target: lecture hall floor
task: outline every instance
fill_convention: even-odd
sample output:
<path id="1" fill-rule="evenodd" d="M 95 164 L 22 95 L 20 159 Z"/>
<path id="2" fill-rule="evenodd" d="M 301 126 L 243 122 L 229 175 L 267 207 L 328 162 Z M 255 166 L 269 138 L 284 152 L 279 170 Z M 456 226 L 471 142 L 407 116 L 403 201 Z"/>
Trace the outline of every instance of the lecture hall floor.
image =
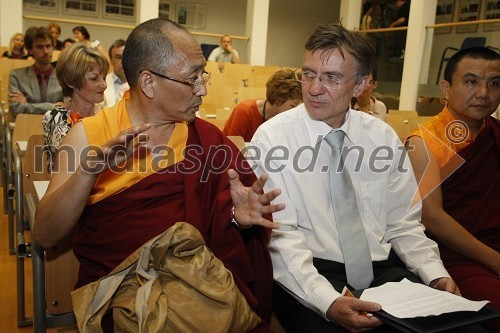
<path id="1" fill-rule="evenodd" d="M 32 326 L 17 328 L 17 307 L 16 256 L 8 253 L 8 216 L 0 211 L 0 333 L 26 333 L 34 331 Z M 32 274 L 31 259 L 24 259 L 25 267 L 26 309 L 26 316 L 31 317 L 33 313 L 32 302 Z M 76 332 L 75 328 L 59 328 L 46 329 L 48 333 L 65 332 L 63 333 Z M 3 189 L 0 188 L 0 210 L 3 210 Z"/>

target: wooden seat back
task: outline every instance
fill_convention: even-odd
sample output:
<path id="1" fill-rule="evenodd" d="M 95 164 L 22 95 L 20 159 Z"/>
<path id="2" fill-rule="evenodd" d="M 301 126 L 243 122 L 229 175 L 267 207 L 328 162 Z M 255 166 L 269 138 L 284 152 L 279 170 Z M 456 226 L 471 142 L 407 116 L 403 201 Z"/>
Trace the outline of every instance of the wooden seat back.
<path id="1" fill-rule="evenodd" d="M 46 307 L 49 314 L 56 315 L 73 312 L 70 293 L 73 289 L 77 279 L 79 264 L 72 250 L 71 238 L 68 237 L 52 248 L 45 249 L 45 268 L 44 272 Z M 50 174 L 47 167 L 47 153 L 43 150 L 44 142 L 44 135 L 33 135 L 29 138 L 23 164 L 23 188 L 25 195 L 33 194 L 38 200 L 33 181 L 50 180 Z M 33 276 L 34 280 L 41 277 Z"/>

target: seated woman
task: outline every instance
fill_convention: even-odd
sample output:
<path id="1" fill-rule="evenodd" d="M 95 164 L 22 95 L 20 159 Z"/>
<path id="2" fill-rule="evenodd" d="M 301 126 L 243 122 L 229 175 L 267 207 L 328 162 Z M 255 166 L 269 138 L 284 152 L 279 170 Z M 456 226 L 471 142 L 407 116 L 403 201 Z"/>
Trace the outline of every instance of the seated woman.
<path id="1" fill-rule="evenodd" d="M 59 56 L 56 68 L 56 76 L 62 88 L 65 99 L 64 106 L 57 106 L 45 113 L 42 122 L 45 134 L 45 144 L 49 152 L 49 167 L 52 172 L 53 168 L 53 159 L 62 140 L 72 126 L 83 118 L 94 115 L 100 108 L 97 104 L 102 102 L 104 98 L 104 92 L 107 88 L 106 79 L 106 75 L 109 69 L 109 62 L 101 56 L 99 52 L 83 44 L 74 44 L 62 52 Z"/>
<path id="2" fill-rule="evenodd" d="M 77 26 L 72 29 L 72 30 L 76 43 L 81 43 L 91 47 L 96 50 L 109 62 L 108 54 L 103 46 L 100 41 L 96 39 L 92 41 L 88 30 L 83 26 Z"/>
<path id="3" fill-rule="evenodd" d="M 29 55 L 24 45 L 24 37 L 22 33 L 16 33 L 11 37 L 9 45 L 9 49 L 3 53 L 2 57 L 5 57 L 13 59 L 28 59 Z"/>
<path id="4" fill-rule="evenodd" d="M 246 100 L 237 105 L 226 122 L 223 133 L 228 136 L 242 136 L 246 142 L 251 141 L 253 135 L 259 126 L 267 120 L 282 112 L 290 109 L 300 104 L 302 100 L 301 83 L 296 80 L 292 70 L 280 70 L 271 76 L 266 84 L 266 99 L 254 99 Z"/>
<path id="5" fill-rule="evenodd" d="M 373 90 L 377 88 L 376 74 L 374 71 L 370 76 L 370 81 L 363 93 L 358 96 L 357 98 L 353 97 L 351 101 L 351 107 L 355 110 L 362 111 L 367 113 L 381 120 L 385 121 L 387 112 L 387 108 L 383 102 L 376 99 L 372 94 Z"/>

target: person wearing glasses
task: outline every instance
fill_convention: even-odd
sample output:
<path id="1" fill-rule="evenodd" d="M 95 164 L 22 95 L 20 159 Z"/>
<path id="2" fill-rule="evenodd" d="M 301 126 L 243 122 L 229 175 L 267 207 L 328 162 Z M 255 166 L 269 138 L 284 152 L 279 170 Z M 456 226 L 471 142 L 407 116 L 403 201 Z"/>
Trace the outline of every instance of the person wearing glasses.
<path id="1" fill-rule="evenodd" d="M 323 24 L 313 29 L 305 45 L 302 69 L 296 74 L 302 85 L 303 104 L 276 116 L 260 126 L 253 137 L 247 158 L 258 175 L 267 174 L 269 179 L 263 189 L 280 188 L 283 192 L 272 204 L 285 204 L 284 210 L 273 213 L 273 219 L 280 227 L 273 230 L 269 247 L 273 264 L 275 284 L 273 296 L 273 310 L 286 332 L 336 332 L 369 330 L 379 326 L 383 323 L 371 313 L 381 309 L 382 305 L 342 295 L 344 286 L 351 290 L 377 286 L 390 282 L 406 279 L 458 294 L 458 289 L 440 260 L 436 243 L 425 236 L 421 222 L 421 203 L 411 204 L 417 189 L 415 178 L 401 142 L 389 125 L 367 114 L 350 109 L 351 98 L 359 96 L 369 84 L 375 50 L 370 38 L 362 32 L 347 30 L 339 24 Z M 351 238 L 344 239 L 351 231 L 350 227 L 357 227 Z M 335 186 L 340 180 L 344 186 Z M 337 156 L 339 162 L 331 163 Z"/>
<path id="2" fill-rule="evenodd" d="M 376 97 L 372 95 L 373 90 L 376 89 L 377 85 L 375 70 L 370 75 L 370 79 L 368 84 L 364 91 L 356 97 L 353 97 L 351 101 L 351 107 L 352 109 L 365 112 L 383 121 L 385 121 L 387 114 L 387 109 L 385 105 L 382 101 L 377 100 Z"/>
<path id="3" fill-rule="evenodd" d="M 157 18 L 142 23 L 133 29 L 126 42 L 122 63 L 130 88 L 118 103 L 74 125 L 61 143 L 55 163 L 58 172 L 53 174 L 46 193 L 37 206 L 33 235 L 40 246 L 47 248 L 55 245 L 65 237 L 71 235 L 74 253 L 81 263 L 76 289 L 97 280 L 109 273 L 139 247 L 180 221 L 185 221 L 198 229 L 210 249 L 232 274 L 235 283 L 251 308 L 260 318 L 259 329 L 266 330 L 271 316 L 272 270 L 267 244 L 270 228 L 277 227 L 270 219 L 270 214 L 284 207 L 268 203 L 279 195 L 279 189 L 263 193 L 266 175 L 257 179 L 238 149 L 217 127 L 195 116 L 207 91 L 206 84 L 211 75 L 204 70 L 206 62 L 199 44 L 186 28 L 169 20 Z M 103 325 L 105 332 L 113 330 L 108 318 Z M 196 303 L 191 310 L 196 312 Z"/>

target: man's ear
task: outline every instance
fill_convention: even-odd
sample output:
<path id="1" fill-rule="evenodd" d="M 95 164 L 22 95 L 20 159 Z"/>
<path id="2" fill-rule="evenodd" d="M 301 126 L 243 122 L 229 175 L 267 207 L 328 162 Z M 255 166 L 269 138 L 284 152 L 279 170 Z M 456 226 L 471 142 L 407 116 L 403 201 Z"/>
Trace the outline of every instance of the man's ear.
<path id="1" fill-rule="evenodd" d="M 370 80 L 370 76 L 364 76 L 361 81 L 356 85 L 353 93 L 353 97 L 357 97 L 362 93 L 363 93 L 366 88 L 368 85 Z"/>
<path id="2" fill-rule="evenodd" d="M 448 93 L 450 85 L 449 81 L 443 80 L 440 83 L 440 87 L 442 92 L 446 99 L 448 99 Z"/>
<path id="3" fill-rule="evenodd" d="M 146 71 L 144 71 L 139 74 L 138 83 L 142 92 L 143 92 L 145 96 L 151 99 L 154 97 L 155 79 L 154 81 L 153 76 L 150 72 Z"/>

